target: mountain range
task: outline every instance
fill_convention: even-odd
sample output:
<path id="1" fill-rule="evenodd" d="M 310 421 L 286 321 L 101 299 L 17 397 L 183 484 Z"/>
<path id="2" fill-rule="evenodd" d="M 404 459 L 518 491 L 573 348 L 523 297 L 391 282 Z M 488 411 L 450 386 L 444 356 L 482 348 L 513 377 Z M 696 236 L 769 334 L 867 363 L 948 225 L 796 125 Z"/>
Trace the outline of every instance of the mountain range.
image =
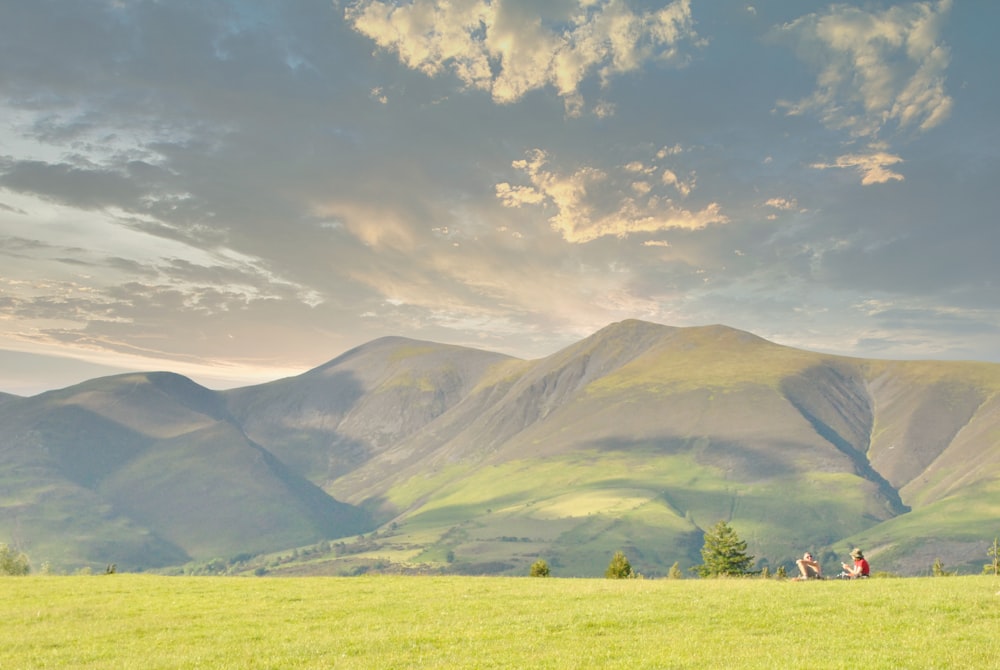
<path id="1" fill-rule="evenodd" d="M 296 377 L 227 391 L 211 391 L 176 373 L 154 372 L 105 377 L 26 398 L 0 393 L 0 539 L 61 570 L 117 564 L 119 570 L 168 570 L 213 561 L 230 566 L 266 566 L 273 574 L 346 574 L 359 569 L 520 574 L 541 557 L 557 576 L 601 576 L 613 552 L 623 550 L 636 570 L 651 577 L 700 563 L 704 530 L 725 519 L 748 545 L 757 567 L 787 566 L 807 549 L 820 557 L 827 572 L 837 569 L 851 547 L 862 546 L 876 571 L 925 575 L 936 559 L 953 569 L 979 573 L 1000 527 L 1000 365 L 980 362 L 894 361 L 841 357 L 782 346 L 724 325 L 678 328 L 629 319 L 609 326 L 545 359 L 523 360 L 492 352 L 397 337 L 376 339 Z"/>

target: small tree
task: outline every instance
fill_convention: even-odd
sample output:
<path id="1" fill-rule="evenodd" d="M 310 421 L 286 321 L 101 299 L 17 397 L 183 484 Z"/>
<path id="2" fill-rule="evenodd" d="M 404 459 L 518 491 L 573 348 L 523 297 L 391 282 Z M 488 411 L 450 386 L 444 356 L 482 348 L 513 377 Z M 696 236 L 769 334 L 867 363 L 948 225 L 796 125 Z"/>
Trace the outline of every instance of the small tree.
<path id="1" fill-rule="evenodd" d="M 748 573 L 754 561 L 754 557 L 746 553 L 747 545 L 724 520 L 720 521 L 705 533 L 705 542 L 701 552 L 704 563 L 696 569 L 698 574 L 703 577 L 734 576 L 744 575 Z"/>
<path id="2" fill-rule="evenodd" d="M 995 538 L 992 544 L 987 551 L 987 555 L 991 557 L 992 561 L 984 566 L 983 573 L 987 575 L 991 573 L 996 576 L 1000 575 L 1000 538 Z"/>
<path id="3" fill-rule="evenodd" d="M 0 544 L 0 575 L 6 575 L 21 576 L 29 574 L 30 570 L 29 558 L 23 553 L 13 549 L 6 544 Z"/>
<path id="4" fill-rule="evenodd" d="M 606 571 L 605 576 L 610 579 L 626 579 L 632 577 L 632 568 L 628 560 L 622 551 L 616 551 L 611 560 Z"/>
<path id="5" fill-rule="evenodd" d="M 546 561 L 542 559 L 539 559 L 531 565 L 529 574 L 533 577 L 550 577 L 550 570 Z"/>
<path id="6" fill-rule="evenodd" d="M 936 558 L 932 566 L 932 575 L 936 577 L 953 576 L 955 573 L 946 570 L 943 563 L 940 558 Z"/>
<path id="7" fill-rule="evenodd" d="M 679 565 L 679 562 L 675 562 L 671 567 L 668 572 L 667 578 L 672 579 L 681 579 L 684 577 Z"/>

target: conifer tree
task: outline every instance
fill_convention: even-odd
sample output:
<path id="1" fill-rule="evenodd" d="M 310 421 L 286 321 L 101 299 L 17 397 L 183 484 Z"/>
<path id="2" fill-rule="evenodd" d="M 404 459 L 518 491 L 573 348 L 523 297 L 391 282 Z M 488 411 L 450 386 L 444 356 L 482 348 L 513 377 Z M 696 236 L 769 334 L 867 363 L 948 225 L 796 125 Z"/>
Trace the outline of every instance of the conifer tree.
<path id="1" fill-rule="evenodd" d="M 610 579 L 626 579 L 632 577 L 632 568 L 628 560 L 622 551 L 616 551 L 611 560 L 606 571 L 605 576 Z"/>
<path id="2" fill-rule="evenodd" d="M 746 575 L 750 570 L 754 557 L 746 553 L 747 543 L 741 540 L 736 533 L 724 520 L 721 520 L 705 533 L 704 546 L 701 551 L 704 563 L 696 569 L 698 574 L 703 577 L 734 576 Z"/>
<path id="3" fill-rule="evenodd" d="M 1000 575 L 1000 538 L 995 538 L 992 544 L 987 551 L 987 555 L 991 557 L 991 562 L 986 564 L 983 569 L 984 574 Z"/>

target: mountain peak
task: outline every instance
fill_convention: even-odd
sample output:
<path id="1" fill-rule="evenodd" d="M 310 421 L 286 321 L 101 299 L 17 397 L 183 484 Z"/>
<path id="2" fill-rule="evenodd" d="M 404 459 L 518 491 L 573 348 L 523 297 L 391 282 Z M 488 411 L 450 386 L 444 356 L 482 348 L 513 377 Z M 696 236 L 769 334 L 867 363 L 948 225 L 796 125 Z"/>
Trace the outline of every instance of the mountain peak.
<path id="1" fill-rule="evenodd" d="M 106 377 L 27 399 L 0 395 L 0 474 L 14 482 L 10 498 L 26 501 L 15 513 L 0 511 L 0 537 L 27 516 L 23 505 L 51 523 L 22 524 L 28 540 L 64 554 L 93 555 L 94 547 L 133 546 L 133 560 L 165 562 L 267 548 L 355 534 L 392 521 L 392 542 L 429 556 L 453 550 L 462 569 L 491 555 L 484 572 L 524 573 L 523 558 L 545 552 L 568 574 L 599 574 L 606 550 L 634 546 L 648 575 L 678 560 L 697 560 L 702 527 L 723 517 L 753 529 L 754 552 L 776 564 L 800 554 L 803 544 L 834 551 L 841 543 L 868 547 L 882 569 L 925 570 L 912 550 L 946 552 L 952 564 L 979 560 L 982 548 L 966 540 L 965 529 L 994 519 L 1000 455 L 990 438 L 1000 424 L 1000 365 L 873 361 L 839 357 L 786 347 L 722 324 L 676 327 L 632 319 L 614 323 L 547 357 L 526 361 L 482 350 L 394 336 L 375 339 L 299 376 L 217 393 L 169 371 Z M 69 502 L 61 516 L 48 514 L 50 498 L 33 497 L 55 484 Z M 65 533 L 65 523 L 102 529 L 90 544 Z M 273 512 L 268 533 L 257 532 L 257 520 L 268 508 Z M 530 550 L 496 539 L 513 537 L 534 543 Z M 121 519 L 99 520 L 104 509 L 120 510 Z M 162 538 L 153 549 L 143 549 L 143 537 Z M 243 529 L 225 539 L 220 529 Z M 330 571 L 343 565 L 328 556 Z"/>

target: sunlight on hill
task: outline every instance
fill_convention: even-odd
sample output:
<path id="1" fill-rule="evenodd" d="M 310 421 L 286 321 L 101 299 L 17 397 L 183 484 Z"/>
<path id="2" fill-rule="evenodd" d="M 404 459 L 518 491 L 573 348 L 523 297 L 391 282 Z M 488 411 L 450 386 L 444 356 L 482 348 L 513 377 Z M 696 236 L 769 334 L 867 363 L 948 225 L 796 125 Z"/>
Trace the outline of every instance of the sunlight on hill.
<path id="1" fill-rule="evenodd" d="M 550 518 L 582 517 L 594 514 L 620 514 L 636 509 L 649 501 L 651 497 L 648 491 L 635 490 L 606 489 L 580 493 L 569 493 L 543 501 L 535 505 L 531 515 L 541 518 Z"/>

